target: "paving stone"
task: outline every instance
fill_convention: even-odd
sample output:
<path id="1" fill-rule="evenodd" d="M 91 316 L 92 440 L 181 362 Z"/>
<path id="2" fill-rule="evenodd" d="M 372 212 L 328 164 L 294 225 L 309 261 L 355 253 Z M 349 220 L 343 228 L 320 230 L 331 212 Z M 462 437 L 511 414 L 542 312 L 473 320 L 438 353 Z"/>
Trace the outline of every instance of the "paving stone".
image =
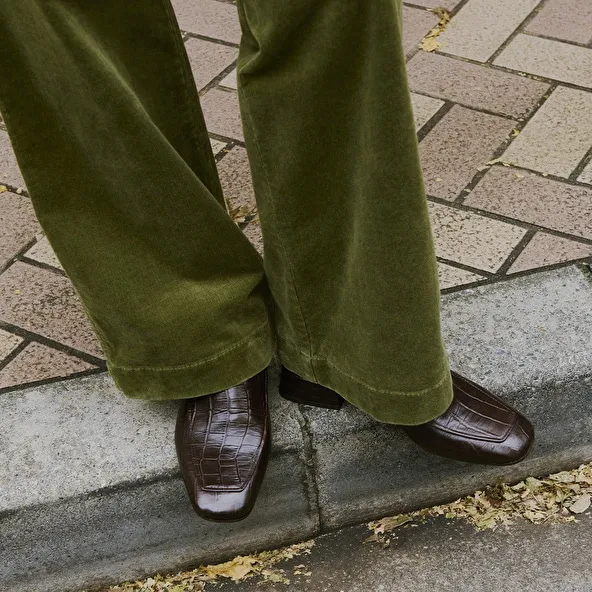
<path id="1" fill-rule="evenodd" d="M 230 211 L 240 207 L 245 207 L 251 209 L 256 209 L 256 203 L 252 183 L 247 151 L 243 148 L 239 146 L 235 146 L 232 150 L 221 159 L 218 164 L 218 169 L 223 192 Z"/>
<path id="2" fill-rule="evenodd" d="M 430 120 L 443 105 L 444 101 L 415 93 L 411 93 L 411 98 L 415 122 L 416 130 L 418 130 Z"/>
<path id="3" fill-rule="evenodd" d="M 64 377 L 93 368 L 94 366 L 82 360 L 41 344 L 34 342 L 26 346 L 24 350 L 0 371 L 0 389 L 37 381 L 60 377 Z"/>
<path id="4" fill-rule="evenodd" d="M 592 43 L 592 3 L 588 0 L 547 0 L 525 28 L 526 32 L 584 44 Z"/>
<path id="5" fill-rule="evenodd" d="M 202 89 L 205 86 L 238 58 L 238 49 L 196 38 L 189 38 L 185 44 L 186 48 L 198 89 Z"/>
<path id="6" fill-rule="evenodd" d="M 450 11 L 456 7 L 462 0 L 410 0 L 410 4 L 421 6 L 428 8 L 433 8 L 440 7 Z"/>
<path id="7" fill-rule="evenodd" d="M 255 219 L 248 224 L 243 230 L 244 233 L 260 254 L 263 256 L 263 237 L 261 228 L 259 220 Z"/>
<path id="8" fill-rule="evenodd" d="M 201 99 L 201 103 L 208 130 L 209 132 L 235 139 L 243 140 L 243 132 L 241 123 L 237 92 L 232 91 L 228 91 L 217 89 L 210 89 Z"/>
<path id="9" fill-rule="evenodd" d="M 408 54 L 416 49 L 421 41 L 430 30 L 438 23 L 439 19 L 435 14 L 426 10 L 411 7 L 403 5 L 403 45 L 405 54 Z"/>
<path id="10" fill-rule="evenodd" d="M 39 262 L 59 269 L 63 269 L 48 240 L 47 237 L 42 237 L 34 246 L 25 253 L 25 256 Z"/>
<path id="11" fill-rule="evenodd" d="M 25 184 L 15 157 L 7 132 L 0 129 L 0 184 L 5 184 L 16 188 L 20 187 L 24 187 Z"/>
<path id="12" fill-rule="evenodd" d="M 537 5 L 541 0 L 497 0 L 494 7 L 490 0 L 469 0 L 450 21 L 446 30 L 439 36 L 440 50 L 446 53 L 456 55 L 483 62 L 487 61 L 493 54 Z"/>
<path id="13" fill-rule="evenodd" d="M 592 256 L 592 245 L 587 244 L 564 238 L 542 232 L 537 232 L 510 268 L 508 273 L 514 273 L 545 266 Z"/>
<path id="14" fill-rule="evenodd" d="M 592 161 L 590 161 L 586 167 L 584 169 L 578 178 L 578 180 L 585 183 L 592 184 Z"/>
<path id="15" fill-rule="evenodd" d="M 238 44 L 240 40 L 241 33 L 236 6 L 232 4 L 215 0 L 171 0 L 181 29 L 190 32 L 221 40 Z"/>
<path id="16" fill-rule="evenodd" d="M 501 157 L 503 161 L 557 176 L 568 177 L 586 154 L 592 144 L 592 93 L 564 87 L 558 87 L 530 120 L 522 131 L 512 142 Z"/>
<path id="17" fill-rule="evenodd" d="M 1 192 L 0 197 L 0 269 L 4 266 L 41 231 L 36 218 L 29 198 L 8 192 Z"/>
<path id="18" fill-rule="evenodd" d="M 462 210 L 435 203 L 428 204 L 433 231 L 437 256 L 475 268 L 493 272 L 497 271 L 526 232 L 523 228 L 481 216 L 472 212 Z"/>
<path id="19" fill-rule="evenodd" d="M 552 79 L 590 88 L 592 88 L 592 49 L 576 46 L 561 42 L 523 34 L 519 34 L 512 41 L 500 54 L 495 60 L 494 64 L 515 70 L 529 73 Z"/>
<path id="20" fill-rule="evenodd" d="M 549 88 L 548 84 L 498 70 L 433 53 L 419 52 L 408 63 L 408 73 L 411 90 L 448 100 L 468 106 L 518 118 L 527 115 Z"/>
<path id="21" fill-rule="evenodd" d="M 490 160 L 497 149 L 508 136 L 515 124 L 512 120 L 475 111 L 455 105 L 434 127 L 420 143 L 420 151 L 425 185 L 428 194 L 446 199 L 454 199 L 478 171 L 478 167 Z"/>
<path id="22" fill-rule="evenodd" d="M 101 349 L 72 285 L 68 279 L 54 272 L 23 263 L 17 262 L 0 276 L 0 320 L 20 327 L 90 354 L 102 357 Z"/>
<path id="23" fill-rule="evenodd" d="M 224 78 L 222 80 L 219 84 L 222 86 L 230 88 L 236 90 L 238 89 L 237 76 L 237 69 L 235 68 Z"/>
<path id="24" fill-rule="evenodd" d="M 216 155 L 225 147 L 226 147 L 227 143 L 225 142 L 213 139 L 210 139 L 210 144 L 211 144 L 214 155 Z"/>
<path id="25" fill-rule="evenodd" d="M 540 176 L 530 172 L 507 167 L 494 166 L 484 176 L 465 201 L 466 204 L 477 208 L 500 214 L 526 222 L 592 240 L 592 189 L 581 186 L 576 186 Z"/>
<path id="26" fill-rule="evenodd" d="M 475 282 L 486 278 L 485 277 L 468 271 L 439 262 L 438 265 L 440 288 L 445 289 Z"/>
<path id="27" fill-rule="evenodd" d="M 21 337 L 0 329 L 0 362 L 14 350 L 23 340 Z"/>

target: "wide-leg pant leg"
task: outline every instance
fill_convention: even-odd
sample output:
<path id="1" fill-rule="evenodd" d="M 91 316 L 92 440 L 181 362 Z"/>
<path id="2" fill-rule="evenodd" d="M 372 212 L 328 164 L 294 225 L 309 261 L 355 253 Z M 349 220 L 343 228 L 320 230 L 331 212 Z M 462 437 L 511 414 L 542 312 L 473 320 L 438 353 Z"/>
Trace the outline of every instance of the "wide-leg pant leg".
<path id="1" fill-rule="evenodd" d="M 259 372 L 269 363 L 275 348 L 268 289 L 261 258 L 225 212 L 215 165 L 186 54 L 169 0 L 130 2 L 119 0 L 3 0 L 0 4 L 0 106 L 38 218 L 65 269 L 77 289 L 104 348 L 111 374 L 127 396 L 151 399 L 194 397 L 232 386 Z"/>
<path id="2" fill-rule="evenodd" d="M 402 46 L 402 8 L 400 0 L 239 0 L 243 36 L 238 67 L 239 94 L 265 244 L 265 267 L 275 302 L 279 355 L 284 365 L 305 378 L 340 392 L 347 400 L 382 421 L 406 424 L 424 423 L 443 412 L 451 402 L 452 392 L 449 366 L 440 331 L 438 279 Z"/>

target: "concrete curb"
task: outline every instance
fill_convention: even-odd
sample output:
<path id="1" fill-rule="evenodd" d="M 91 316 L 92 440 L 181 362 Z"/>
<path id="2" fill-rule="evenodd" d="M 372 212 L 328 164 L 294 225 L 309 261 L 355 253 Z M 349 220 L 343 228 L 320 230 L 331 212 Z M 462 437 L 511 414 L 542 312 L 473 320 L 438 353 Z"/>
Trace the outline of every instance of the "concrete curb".
<path id="1" fill-rule="evenodd" d="M 19 592 L 64 592 L 175 569 L 302 540 L 328 530 L 383 515 L 448 501 L 499 479 L 512 480 L 571 467 L 592 459 L 592 284 L 587 269 L 573 266 L 451 294 L 443 297 L 443 325 L 453 367 L 494 389 L 531 416 L 537 431 L 537 443 L 529 460 L 512 467 L 483 467 L 454 462 L 427 455 L 406 439 L 398 427 L 378 424 L 349 405 L 339 413 L 314 409 L 301 410 L 276 396 L 277 371 L 270 381 L 275 445 L 268 472 L 255 512 L 244 522 L 221 526 L 196 519 L 186 498 L 175 461 L 172 437 L 176 405 L 133 401 L 121 396 L 106 375 L 66 381 L 11 393 L 0 398 L 0 590 Z"/>

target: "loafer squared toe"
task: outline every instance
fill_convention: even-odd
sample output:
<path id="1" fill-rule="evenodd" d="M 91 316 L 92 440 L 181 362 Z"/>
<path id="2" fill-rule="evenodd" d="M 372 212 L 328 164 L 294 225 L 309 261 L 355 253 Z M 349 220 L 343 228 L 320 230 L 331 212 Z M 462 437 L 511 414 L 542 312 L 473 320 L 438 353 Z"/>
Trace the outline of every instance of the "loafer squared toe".
<path id="1" fill-rule="evenodd" d="M 526 457 L 534 440 L 534 429 L 530 422 L 518 411 L 484 388 L 455 372 L 452 372 L 454 397 L 450 407 L 441 415 L 427 423 L 416 426 L 405 426 L 404 429 L 411 439 L 428 452 L 449 458 L 479 464 L 506 465 L 517 463 Z"/>
<path id="2" fill-rule="evenodd" d="M 196 513 L 206 520 L 225 522 L 241 520 L 247 516 L 253 508 L 266 469 L 270 446 L 270 421 L 267 402 L 267 372 L 264 371 L 239 385 L 211 395 L 182 400 L 178 415 L 175 436 L 177 454 L 185 485 Z"/>

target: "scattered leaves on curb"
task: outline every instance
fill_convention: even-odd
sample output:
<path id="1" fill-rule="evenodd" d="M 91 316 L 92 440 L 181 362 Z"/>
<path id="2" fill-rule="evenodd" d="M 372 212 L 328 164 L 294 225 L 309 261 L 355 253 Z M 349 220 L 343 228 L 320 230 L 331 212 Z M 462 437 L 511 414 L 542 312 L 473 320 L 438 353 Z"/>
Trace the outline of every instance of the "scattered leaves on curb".
<path id="1" fill-rule="evenodd" d="M 571 471 L 563 471 L 541 479 L 530 477 L 513 485 L 500 483 L 450 503 L 409 513 L 385 518 L 368 523 L 368 528 L 374 532 L 365 542 L 376 542 L 388 547 L 390 540 L 388 534 L 398 527 L 431 517 L 444 516 L 448 519 L 463 518 L 472 523 L 478 530 L 493 529 L 500 525 L 511 525 L 515 520 L 524 519 L 534 523 L 552 522 L 566 523 L 575 521 L 575 515 L 583 513 L 590 508 L 592 500 L 592 462 Z"/>
<path id="2" fill-rule="evenodd" d="M 432 52 L 439 48 L 440 43 L 436 38 L 446 29 L 451 17 L 449 11 L 439 7 L 428 10 L 434 13 L 439 17 L 439 21 L 428 33 L 422 40 L 419 45 L 419 48 L 427 52 Z"/>
<path id="3" fill-rule="evenodd" d="M 229 561 L 220 564 L 203 566 L 191 571 L 184 572 L 171 576 L 163 576 L 159 575 L 139 581 L 130 582 L 109 588 L 109 592 L 203 592 L 207 582 L 213 582 L 221 578 L 226 578 L 236 582 L 256 576 L 260 576 L 262 580 L 277 583 L 289 584 L 290 580 L 286 576 L 286 571 L 275 566 L 279 563 L 304 554 L 310 554 L 314 541 L 312 540 L 271 551 L 267 551 L 257 554 L 236 557 Z M 294 568 L 294 574 L 308 576 L 312 574 L 303 570 L 306 566 L 302 564 Z"/>

